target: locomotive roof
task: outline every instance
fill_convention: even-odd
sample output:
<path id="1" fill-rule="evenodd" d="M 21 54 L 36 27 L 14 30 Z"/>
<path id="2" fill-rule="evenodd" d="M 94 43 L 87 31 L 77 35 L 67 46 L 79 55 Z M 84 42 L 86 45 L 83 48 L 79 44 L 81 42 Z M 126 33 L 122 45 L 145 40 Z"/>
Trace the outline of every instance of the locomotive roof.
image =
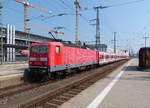
<path id="1" fill-rule="evenodd" d="M 150 49 L 150 47 L 143 47 L 140 49 Z"/>
<path id="2" fill-rule="evenodd" d="M 86 49 L 88 47 L 84 44 L 85 45 L 77 45 L 69 41 L 63 41 L 61 42 L 64 46 L 68 46 L 77 48 L 81 48 Z"/>
<path id="3" fill-rule="evenodd" d="M 83 44 L 85 45 L 77 45 L 69 41 L 63 41 L 59 42 L 55 41 L 51 41 L 49 42 L 44 42 L 32 43 L 32 45 L 46 44 L 53 43 L 53 44 L 56 43 L 54 44 L 58 43 L 56 44 L 60 43 L 65 46 L 73 47 L 76 48 L 80 48 L 87 49 L 87 48 L 91 49 L 93 48 L 89 48 L 87 45 Z"/>
<path id="4" fill-rule="evenodd" d="M 144 51 L 148 52 L 146 51 L 150 52 L 150 47 L 142 47 L 144 48 L 140 48 L 139 52 L 146 52 Z"/>
<path id="5" fill-rule="evenodd" d="M 141 48 L 139 49 L 141 50 L 150 49 L 150 47 L 143 47 Z"/>

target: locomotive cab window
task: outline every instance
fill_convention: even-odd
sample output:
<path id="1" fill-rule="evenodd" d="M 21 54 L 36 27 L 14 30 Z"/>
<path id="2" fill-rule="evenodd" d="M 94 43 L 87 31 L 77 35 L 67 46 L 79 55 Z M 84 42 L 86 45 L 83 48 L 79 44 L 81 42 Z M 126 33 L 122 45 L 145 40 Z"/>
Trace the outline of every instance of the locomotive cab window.
<path id="1" fill-rule="evenodd" d="M 31 46 L 30 52 L 33 53 L 39 54 L 43 54 L 48 53 L 48 45 L 33 45 L 35 46 Z"/>
<path id="2" fill-rule="evenodd" d="M 56 46 L 56 53 L 59 54 L 60 52 L 60 46 Z"/>

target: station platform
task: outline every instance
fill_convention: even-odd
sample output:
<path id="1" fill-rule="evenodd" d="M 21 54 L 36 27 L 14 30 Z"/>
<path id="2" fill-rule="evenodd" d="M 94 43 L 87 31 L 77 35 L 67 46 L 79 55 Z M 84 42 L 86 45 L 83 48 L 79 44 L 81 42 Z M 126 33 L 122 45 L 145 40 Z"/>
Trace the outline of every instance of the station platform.
<path id="1" fill-rule="evenodd" d="M 120 67 L 116 70 L 103 79 L 101 80 L 100 80 L 76 96 L 71 99 L 67 102 L 61 105 L 60 108 L 150 108 L 150 70 L 140 70 L 138 67 L 138 59 L 132 59 L 127 63 Z"/>
<path id="2" fill-rule="evenodd" d="M 25 69 L 28 68 L 28 64 L 26 63 L 15 63 L 13 64 L 4 64 L 0 65 L 0 88 L 1 88 L 5 87 L 19 84 L 23 82 L 21 79 L 22 79 L 23 75 Z"/>
<path id="3" fill-rule="evenodd" d="M 28 68 L 28 64 L 26 63 L 15 63 L 13 64 L 4 64 L 0 65 L 0 77 L 5 76 L 7 76 L 15 74 L 19 74 L 24 72 L 24 69 Z"/>

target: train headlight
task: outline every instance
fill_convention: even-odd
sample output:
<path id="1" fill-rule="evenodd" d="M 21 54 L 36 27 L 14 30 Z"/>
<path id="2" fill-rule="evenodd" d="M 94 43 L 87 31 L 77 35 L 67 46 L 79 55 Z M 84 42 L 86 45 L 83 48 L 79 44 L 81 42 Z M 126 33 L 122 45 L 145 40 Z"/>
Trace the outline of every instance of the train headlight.
<path id="1" fill-rule="evenodd" d="M 30 65 L 33 63 L 30 61 L 29 64 Z"/>
<path id="2" fill-rule="evenodd" d="M 47 61 L 42 63 L 45 65 L 47 65 Z"/>

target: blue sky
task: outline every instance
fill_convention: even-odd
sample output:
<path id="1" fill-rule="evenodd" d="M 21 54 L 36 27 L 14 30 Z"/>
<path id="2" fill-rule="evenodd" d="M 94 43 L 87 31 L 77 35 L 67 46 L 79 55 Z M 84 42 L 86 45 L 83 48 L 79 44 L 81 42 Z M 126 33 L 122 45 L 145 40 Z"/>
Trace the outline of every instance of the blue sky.
<path id="1" fill-rule="evenodd" d="M 79 39 L 82 41 L 95 41 L 95 26 L 91 26 L 88 20 L 95 19 L 96 17 L 96 12 L 92 7 L 101 5 L 104 6 L 116 5 L 116 6 L 101 10 L 100 11 L 100 17 L 101 39 L 102 43 L 107 44 L 108 46 L 113 48 L 113 45 L 111 40 L 113 39 L 113 32 L 117 32 L 117 45 L 119 49 L 127 49 L 132 48 L 135 52 L 136 50 L 137 52 L 140 47 L 144 46 L 144 41 L 143 36 L 149 36 L 150 27 L 150 8 L 149 3 L 150 5 L 150 0 L 144 0 L 140 2 L 129 4 L 119 6 L 118 4 L 126 3 L 134 1 L 139 1 L 137 0 L 79 0 L 82 10 L 84 10 L 84 8 L 89 8 L 89 10 L 85 11 L 81 11 L 80 24 L 80 28 Z M 52 28 L 61 26 L 66 28 L 62 30 L 65 34 L 66 35 L 59 35 L 58 37 L 62 39 L 67 40 L 74 41 L 75 23 L 75 17 L 74 15 L 75 7 L 73 3 L 73 0 L 24 0 L 24 1 L 28 1 L 29 3 L 34 5 L 45 9 L 50 10 L 54 13 L 48 14 L 35 9 L 29 7 L 28 10 L 29 10 L 28 15 L 30 21 L 28 26 L 31 28 L 31 33 L 38 34 L 46 36 L 49 36 L 48 31 L 39 29 L 31 26 L 33 24 L 39 24 L 43 26 L 51 27 Z M 15 25 L 17 30 L 19 30 L 23 31 L 23 5 L 17 3 L 13 0 L 3 0 L 3 6 L 4 4 L 3 13 L 3 23 L 4 25 L 11 24 Z M 59 17 L 50 17 L 51 16 L 54 15 L 60 14 L 61 13 L 68 13 L 69 15 Z M 150 38 L 147 43 L 150 47 Z M 49 17 L 49 18 L 43 21 L 46 17 Z M 62 1 L 66 2 L 63 5 Z M 96 22 L 91 22 L 94 23 Z"/>

